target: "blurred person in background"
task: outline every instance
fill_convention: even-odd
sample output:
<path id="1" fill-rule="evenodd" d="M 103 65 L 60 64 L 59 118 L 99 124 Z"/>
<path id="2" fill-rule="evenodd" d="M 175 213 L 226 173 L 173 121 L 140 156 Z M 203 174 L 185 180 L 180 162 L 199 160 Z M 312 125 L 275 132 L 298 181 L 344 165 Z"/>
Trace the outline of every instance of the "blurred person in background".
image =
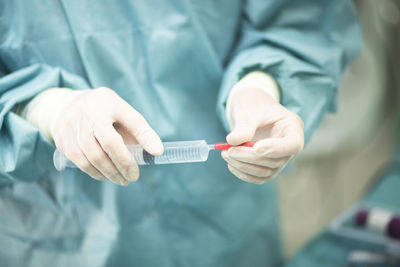
<path id="1" fill-rule="evenodd" d="M 295 159 L 293 172 L 283 173 L 277 181 L 279 199 L 281 204 L 280 209 L 285 257 L 290 260 L 300 250 L 291 266 L 305 266 L 300 264 L 307 262 L 307 266 L 342 266 L 347 259 L 341 255 L 336 261 L 327 261 L 333 258 L 334 251 L 341 250 L 333 246 L 326 249 L 322 243 L 324 235 L 315 237 L 317 233 L 325 232 L 326 227 L 342 212 L 365 198 L 379 186 L 386 176 L 381 174 L 390 171 L 393 165 L 398 164 L 399 152 L 400 123 L 400 54 L 398 50 L 400 42 L 400 2 L 396 0 L 379 1 L 369 0 L 355 1 L 361 23 L 363 35 L 363 47 L 362 52 L 345 73 L 342 79 L 339 91 L 337 114 L 327 114 L 322 124 L 304 151 Z M 398 202 L 387 190 L 388 206 L 400 208 Z M 318 247 L 327 252 L 319 254 L 311 249 Z M 306 243 L 310 244 L 305 249 L 301 249 Z M 399 192 L 399 187 L 391 186 Z M 335 243 L 340 246 L 340 241 Z"/>

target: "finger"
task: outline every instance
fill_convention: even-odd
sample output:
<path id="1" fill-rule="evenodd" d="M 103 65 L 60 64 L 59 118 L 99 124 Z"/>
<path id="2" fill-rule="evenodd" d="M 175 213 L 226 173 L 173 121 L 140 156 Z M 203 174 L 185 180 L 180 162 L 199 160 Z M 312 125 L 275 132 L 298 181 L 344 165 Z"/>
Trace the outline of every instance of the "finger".
<path id="1" fill-rule="evenodd" d="M 257 154 L 265 156 L 272 158 L 276 158 L 289 157 L 296 154 L 302 150 L 304 145 L 303 137 L 296 135 L 292 135 L 279 138 L 272 138 L 264 139 L 259 141 L 254 145 L 254 149 Z"/>
<path id="2" fill-rule="evenodd" d="M 74 125 L 67 125 L 67 128 L 63 127 L 63 129 L 57 128 L 64 134 L 60 136 L 58 134 L 54 136 L 54 142 L 58 150 L 77 166 L 80 170 L 84 172 L 93 178 L 97 180 L 106 180 L 106 177 L 103 176 L 102 173 L 97 170 L 87 159 L 79 147 L 76 141 L 76 138 L 60 138 L 63 136 L 75 136 L 68 130 L 75 129 Z"/>
<path id="3" fill-rule="evenodd" d="M 65 156 L 70 160 L 81 170 L 93 178 L 97 180 L 106 180 L 106 177 L 103 176 L 102 173 L 97 170 L 89 161 L 85 156 L 79 149 L 78 146 L 76 149 L 65 152 Z"/>
<path id="4" fill-rule="evenodd" d="M 249 147 L 231 147 L 227 152 L 227 156 L 228 156 L 233 159 L 244 162 L 263 166 L 273 169 L 281 168 L 283 166 L 289 161 L 290 157 L 274 158 L 269 158 L 265 156 L 257 154 L 253 148 Z"/>
<path id="5" fill-rule="evenodd" d="M 246 174 L 249 174 L 255 176 L 259 178 L 268 178 L 274 175 L 274 174 L 276 170 L 266 167 L 247 163 L 232 159 L 232 158 L 223 156 L 226 161 L 232 166 Z"/>
<path id="6" fill-rule="evenodd" d="M 135 160 L 124 143 L 122 138 L 116 131 L 112 125 L 108 124 L 99 124 L 94 126 L 93 134 L 97 140 L 101 147 L 111 160 L 119 171 L 120 173 L 124 173 L 129 177 L 128 181 L 136 181 L 139 177 L 139 169 Z"/>
<path id="7" fill-rule="evenodd" d="M 237 108 L 234 112 L 234 119 L 235 117 L 234 126 L 232 131 L 227 137 L 227 142 L 233 145 L 238 145 L 243 143 L 247 141 L 251 141 L 252 140 L 259 125 L 258 119 L 251 115 L 255 113 L 251 109 L 251 107 L 241 108 L 241 109 Z"/>
<path id="8" fill-rule="evenodd" d="M 279 137 L 268 138 L 260 140 L 254 145 L 255 152 L 258 154 L 263 155 L 274 158 L 285 157 L 289 157 L 294 155 L 302 150 L 304 146 L 304 135 L 303 124 L 302 120 L 295 114 L 288 117 L 288 119 L 282 122 L 281 126 L 283 130 L 281 132 L 281 136 Z"/>
<path id="9" fill-rule="evenodd" d="M 127 185 L 133 175 L 126 172 L 122 173 L 118 170 L 114 164 L 108 156 L 104 151 L 92 133 L 90 132 L 84 134 L 80 134 L 78 139 L 78 143 L 82 151 L 91 164 L 108 179 L 118 184 L 123 185 Z"/>
<path id="10" fill-rule="evenodd" d="M 264 179 L 248 174 L 244 173 L 235 167 L 228 164 L 228 168 L 232 174 L 236 176 L 238 178 L 244 181 L 257 184 L 262 184 L 269 180 L 270 179 Z"/>
<path id="11" fill-rule="evenodd" d="M 253 138 L 257 129 L 257 125 L 253 124 L 249 122 L 242 121 L 235 124 L 233 131 L 229 134 L 227 135 L 226 139 L 229 144 L 234 145 L 238 145 L 243 143 L 247 141 L 251 141 Z"/>
<path id="12" fill-rule="evenodd" d="M 140 145 L 149 153 L 155 156 L 161 155 L 164 151 L 164 148 L 160 138 L 157 133 L 153 130 L 142 115 L 125 102 L 124 101 L 117 113 L 115 118 L 119 123 L 123 124 L 126 129 L 130 134 L 134 136 Z"/>

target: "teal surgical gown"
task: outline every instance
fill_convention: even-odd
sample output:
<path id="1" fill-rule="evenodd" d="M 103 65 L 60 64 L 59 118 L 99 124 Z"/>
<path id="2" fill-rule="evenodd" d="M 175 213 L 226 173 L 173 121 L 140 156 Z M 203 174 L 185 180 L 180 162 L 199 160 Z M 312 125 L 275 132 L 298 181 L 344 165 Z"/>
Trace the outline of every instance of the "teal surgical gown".
<path id="1" fill-rule="evenodd" d="M 336 92 L 341 72 L 359 50 L 360 44 L 359 28 L 352 3 L 345 0 L 150 0 L 146 1 L 124 0 L 119 1 L 105 0 L 0 0 L 0 265 L 9 267 L 64 266 L 201 266 L 236 267 L 279 266 L 282 262 L 279 220 L 275 181 L 260 186 L 243 182 L 232 175 L 218 153 L 212 154 L 206 163 L 142 167 L 139 181 L 124 187 L 107 182 L 96 181 L 77 169 L 56 172 L 52 163 L 52 154 L 55 148 L 39 131 L 16 113 L 15 109 L 42 91 L 52 87 L 83 89 L 105 86 L 113 89 L 144 116 L 164 141 L 205 139 L 210 143 L 224 140 L 228 129 L 225 114 L 225 103 L 232 85 L 248 72 L 255 70 L 266 71 L 275 77 L 280 87 L 282 104 L 300 115 L 305 123 L 305 131 L 307 140 L 326 112 L 335 110 Z"/>

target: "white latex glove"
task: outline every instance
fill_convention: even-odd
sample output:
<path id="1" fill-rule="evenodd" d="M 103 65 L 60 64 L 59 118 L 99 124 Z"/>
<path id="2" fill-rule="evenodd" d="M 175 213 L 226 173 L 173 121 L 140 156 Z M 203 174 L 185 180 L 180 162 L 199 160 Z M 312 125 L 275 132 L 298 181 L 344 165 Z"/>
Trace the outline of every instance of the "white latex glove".
<path id="1" fill-rule="evenodd" d="M 234 86 L 228 99 L 227 108 L 227 115 L 232 131 L 227 137 L 227 141 L 233 145 L 238 145 L 247 141 L 257 140 L 256 144 L 252 147 L 233 147 L 221 154 L 225 161 L 227 161 L 229 170 L 236 176 L 241 179 L 248 182 L 260 184 L 264 183 L 277 174 L 295 154 L 302 150 L 304 143 L 304 136 L 303 123 L 299 116 L 284 107 L 276 100 L 278 92 L 277 86 L 275 82 L 270 76 L 263 73 L 251 73 L 246 76 Z"/>
<path id="2" fill-rule="evenodd" d="M 113 90 L 106 88 L 99 88 L 91 90 L 74 90 L 57 88 L 47 90 L 36 97 L 29 103 L 23 111 L 22 116 L 35 125 L 51 139 L 53 139 L 58 150 L 64 154 L 82 170 L 95 179 L 100 180 L 109 180 L 121 185 L 126 185 L 139 178 L 139 169 L 133 157 L 126 148 L 126 144 L 141 144 L 148 153 L 155 155 L 163 154 L 163 146 L 159 137 L 146 121 L 142 115 L 116 94 Z"/>

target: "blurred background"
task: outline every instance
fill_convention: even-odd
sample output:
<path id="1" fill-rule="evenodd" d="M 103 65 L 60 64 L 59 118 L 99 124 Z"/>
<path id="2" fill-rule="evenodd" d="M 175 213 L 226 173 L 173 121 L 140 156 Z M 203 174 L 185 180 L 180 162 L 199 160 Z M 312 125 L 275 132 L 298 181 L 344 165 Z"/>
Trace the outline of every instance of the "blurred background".
<path id="1" fill-rule="evenodd" d="M 364 42 L 362 53 L 345 73 L 339 90 L 338 113 L 326 115 L 323 123 L 306 148 L 295 160 L 291 170 L 283 174 L 278 181 L 281 208 L 282 230 L 284 234 L 285 257 L 290 259 L 298 249 L 329 224 L 333 219 L 360 199 L 374 183 L 379 175 L 392 160 L 399 135 L 399 128 L 400 60 L 400 0 L 359 0 L 354 2 L 358 11 L 362 27 Z"/>

